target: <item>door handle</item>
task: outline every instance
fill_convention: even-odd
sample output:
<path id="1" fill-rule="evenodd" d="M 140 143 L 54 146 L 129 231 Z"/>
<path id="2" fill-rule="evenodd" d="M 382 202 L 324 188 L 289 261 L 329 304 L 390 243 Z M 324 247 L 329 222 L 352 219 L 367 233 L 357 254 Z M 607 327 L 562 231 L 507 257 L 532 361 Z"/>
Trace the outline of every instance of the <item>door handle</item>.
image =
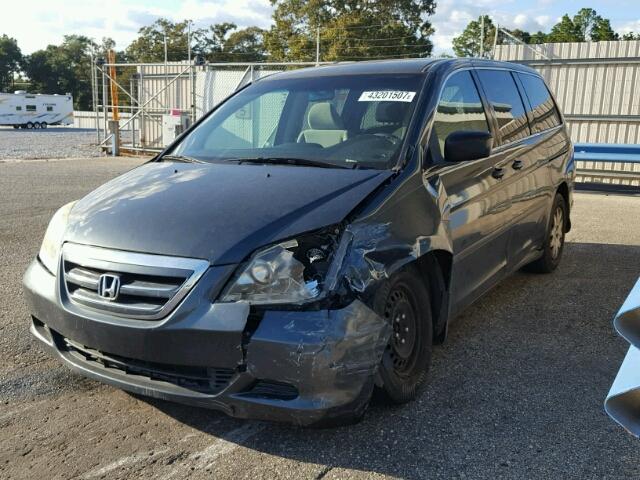
<path id="1" fill-rule="evenodd" d="M 512 164 L 512 168 L 515 170 L 519 170 L 523 168 L 523 162 L 520 160 L 515 160 Z"/>
<path id="2" fill-rule="evenodd" d="M 492 177 L 496 179 L 501 179 L 505 174 L 504 168 L 500 167 L 495 167 L 492 173 Z"/>

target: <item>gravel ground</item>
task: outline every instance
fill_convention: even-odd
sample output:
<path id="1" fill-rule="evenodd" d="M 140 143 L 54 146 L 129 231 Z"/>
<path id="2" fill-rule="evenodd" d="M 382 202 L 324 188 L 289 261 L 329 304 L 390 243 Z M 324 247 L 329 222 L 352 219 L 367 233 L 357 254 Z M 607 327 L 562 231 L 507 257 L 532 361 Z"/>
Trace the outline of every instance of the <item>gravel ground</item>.
<path id="1" fill-rule="evenodd" d="M 269 479 L 460 478 L 640 478 L 638 443 L 606 416 L 601 405 L 629 345 L 615 334 L 610 321 L 640 273 L 640 214 L 640 197 L 578 193 L 562 266 L 552 275 L 515 274 L 466 311 L 452 327 L 446 344 L 435 349 L 429 387 L 417 401 L 402 407 L 372 406 L 361 424 L 336 429 L 312 430 L 231 419 L 216 412 L 140 398 L 77 376 L 47 357 L 27 334 L 28 313 L 21 295 L 20 277 L 38 247 L 46 225 L 54 209 L 140 162 L 136 160 L 102 159 L 0 164 L 0 306 L 0 478 L 177 478 Z"/>
<path id="2" fill-rule="evenodd" d="M 0 160 L 56 159 L 61 158 L 99 157 L 104 155 L 96 145 L 97 141 L 95 130 L 60 127 L 50 127 L 45 130 L 29 130 L 0 127 Z"/>

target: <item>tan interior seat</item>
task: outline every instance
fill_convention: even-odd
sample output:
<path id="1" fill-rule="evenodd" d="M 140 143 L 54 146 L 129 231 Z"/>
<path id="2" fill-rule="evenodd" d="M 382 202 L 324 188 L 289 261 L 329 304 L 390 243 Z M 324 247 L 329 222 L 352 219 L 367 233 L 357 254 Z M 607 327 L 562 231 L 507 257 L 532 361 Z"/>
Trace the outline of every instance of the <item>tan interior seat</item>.
<path id="1" fill-rule="evenodd" d="M 342 120 L 332 104 L 328 102 L 314 104 L 309 110 L 307 120 L 310 128 L 302 131 L 297 140 L 300 143 L 312 143 L 319 144 L 323 147 L 329 147 L 344 141 L 348 138 L 348 134 L 344 127 Z"/>

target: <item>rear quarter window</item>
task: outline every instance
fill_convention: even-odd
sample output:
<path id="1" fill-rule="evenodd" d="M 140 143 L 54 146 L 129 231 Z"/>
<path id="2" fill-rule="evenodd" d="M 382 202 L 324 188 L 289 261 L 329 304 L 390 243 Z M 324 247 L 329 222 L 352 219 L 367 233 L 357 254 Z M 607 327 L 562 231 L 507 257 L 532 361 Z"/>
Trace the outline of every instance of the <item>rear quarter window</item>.
<path id="1" fill-rule="evenodd" d="M 532 120 L 531 125 L 532 133 L 538 133 L 556 127 L 561 124 L 560 114 L 550 93 L 544 81 L 539 77 L 527 74 L 518 74 L 524 88 L 525 93 L 531 105 L 531 114 Z"/>

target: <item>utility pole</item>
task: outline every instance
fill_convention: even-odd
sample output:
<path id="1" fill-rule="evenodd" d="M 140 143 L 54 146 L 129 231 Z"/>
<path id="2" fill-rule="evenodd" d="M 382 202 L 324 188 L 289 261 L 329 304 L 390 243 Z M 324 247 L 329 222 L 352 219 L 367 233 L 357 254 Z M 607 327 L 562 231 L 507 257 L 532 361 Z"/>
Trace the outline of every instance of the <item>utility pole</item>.
<path id="1" fill-rule="evenodd" d="M 320 50 L 320 27 L 318 26 L 316 30 L 316 66 L 320 65 L 319 64 Z"/>
<path id="2" fill-rule="evenodd" d="M 484 15 L 481 15 L 481 23 L 480 42 L 480 53 L 479 57 L 482 58 L 484 57 Z"/>
<path id="3" fill-rule="evenodd" d="M 164 35 L 164 69 L 165 85 L 164 90 L 165 104 L 164 106 L 166 114 L 168 111 L 169 100 L 168 93 L 168 64 L 167 66 L 168 60 L 168 55 L 167 36 L 166 29 Z"/>

